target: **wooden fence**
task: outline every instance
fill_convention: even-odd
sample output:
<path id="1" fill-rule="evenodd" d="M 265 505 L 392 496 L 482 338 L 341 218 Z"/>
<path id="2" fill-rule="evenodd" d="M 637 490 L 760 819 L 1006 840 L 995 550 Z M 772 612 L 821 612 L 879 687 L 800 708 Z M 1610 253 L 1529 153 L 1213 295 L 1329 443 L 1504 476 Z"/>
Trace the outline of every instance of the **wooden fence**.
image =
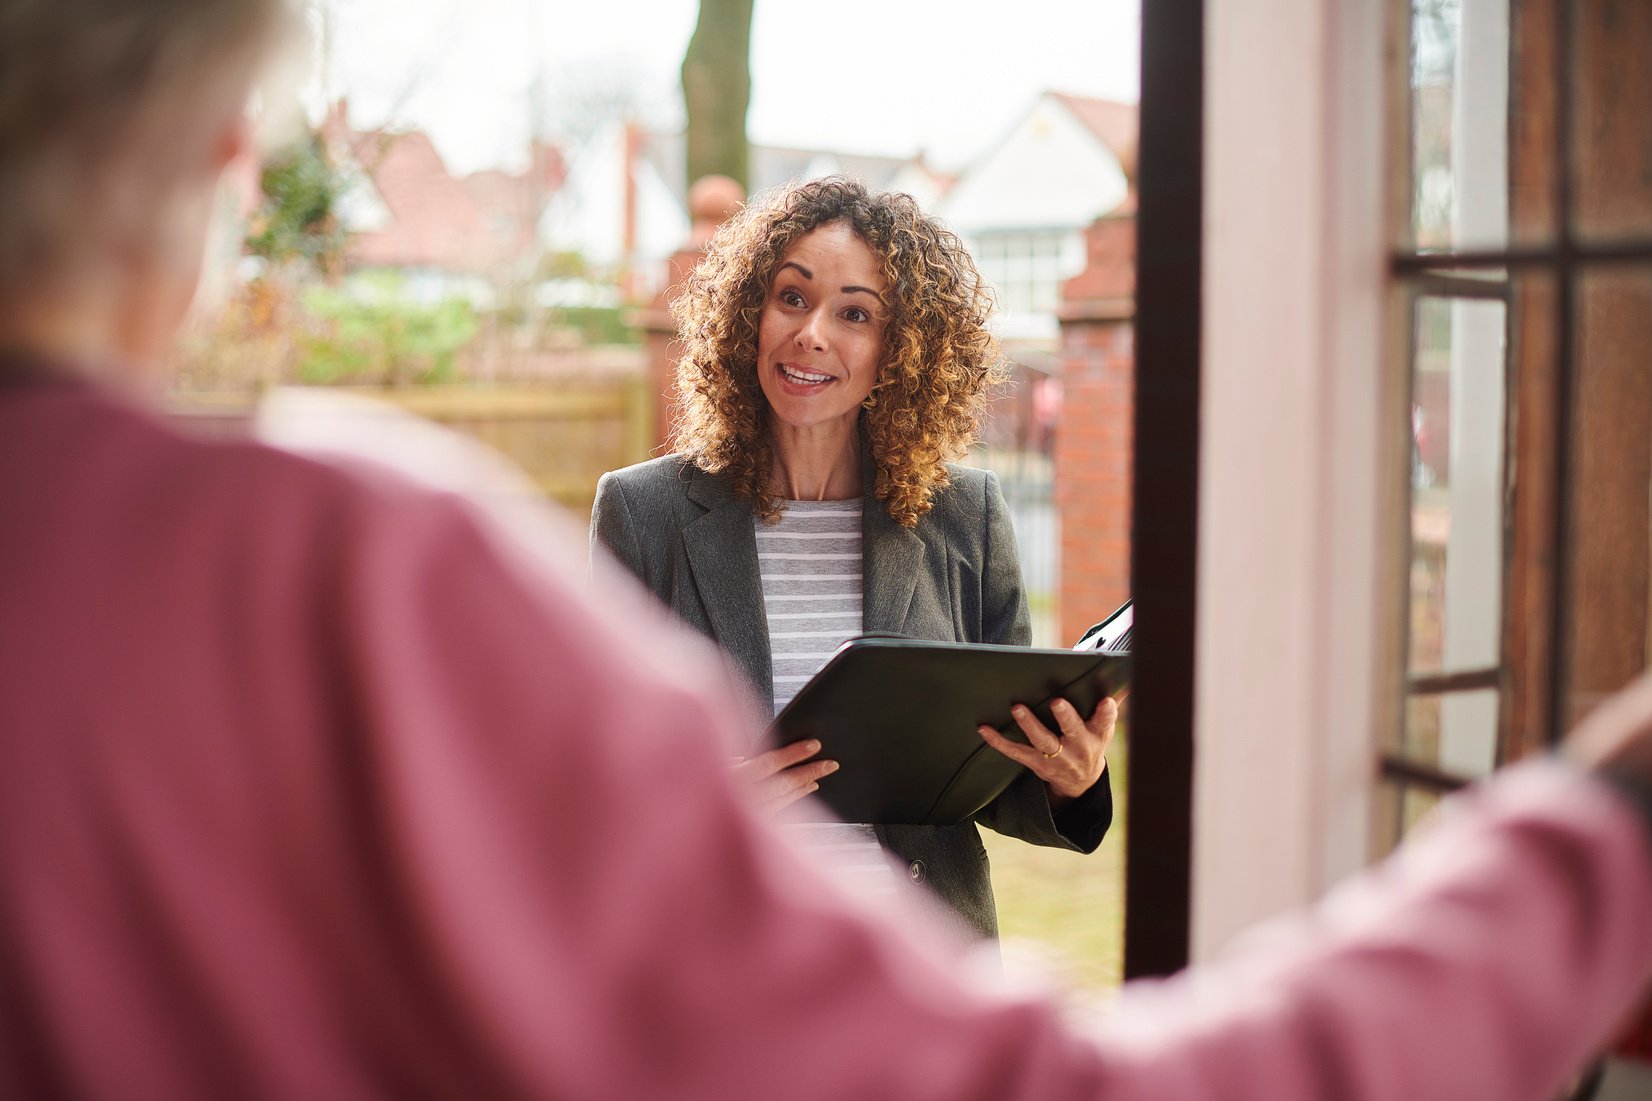
<path id="1" fill-rule="evenodd" d="M 642 374 L 616 374 L 518 385 L 476 386 L 455 385 L 392 389 L 342 388 L 345 392 L 380 400 L 480 440 L 519 465 L 546 497 L 587 518 L 600 474 L 645 459 L 654 443 L 655 397 Z M 167 403 L 168 416 L 190 430 L 212 435 L 249 434 L 257 402 L 255 393 L 195 393 L 175 395 Z"/>
<path id="2" fill-rule="evenodd" d="M 390 388 L 329 388 L 384 401 L 482 441 L 521 467 L 544 494 L 584 521 L 588 520 L 596 482 L 602 473 L 646 459 L 655 443 L 656 397 L 644 373 L 615 371 L 528 383 Z M 1036 645 L 1066 645 L 1075 640 L 1060 638 L 1055 613 L 1057 534 L 1050 457 L 1015 419 L 1014 405 L 994 406 L 995 432 L 971 460 L 998 472 L 1015 527 L 1032 615 Z M 195 431 L 219 435 L 248 433 L 258 397 L 249 393 L 196 393 L 173 397 L 169 413 Z"/>

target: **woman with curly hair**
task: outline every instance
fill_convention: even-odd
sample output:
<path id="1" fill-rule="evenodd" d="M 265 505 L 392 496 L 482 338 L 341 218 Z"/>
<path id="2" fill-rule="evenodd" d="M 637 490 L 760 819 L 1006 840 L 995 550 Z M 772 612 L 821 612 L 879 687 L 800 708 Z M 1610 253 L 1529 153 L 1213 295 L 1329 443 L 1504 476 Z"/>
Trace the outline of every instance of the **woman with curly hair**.
<path id="1" fill-rule="evenodd" d="M 954 464 L 975 440 L 988 386 L 1001 378 L 996 345 L 987 327 L 992 300 L 962 242 L 901 194 L 873 193 L 854 181 L 832 177 L 777 189 L 720 228 L 673 308 L 683 348 L 673 454 L 603 476 L 593 510 L 592 537 L 692 625 L 716 640 L 776 714 L 842 641 L 868 631 L 940 640 L 1025 645 L 1030 641 L 1029 617 L 1008 513 L 994 474 Z M 1087 719 L 1061 701 L 1055 708 L 1061 731 L 1052 732 L 1023 710 L 1016 715 L 1031 744 L 1020 745 L 983 726 L 980 736 L 1029 770 L 975 817 L 980 824 L 1040 844 L 1093 852 L 1112 821 L 1105 755 L 1118 708 L 1107 700 Z M 871 890 L 892 889 L 895 873 L 926 884 L 981 936 L 997 934 L 988 863 L 974 822 L 949 826 L 797 824 L 801 836 Z M 776 810 L 812 792 L 837 766 L 810 741 L 755 753 L 737 766 L 764 804 Z"/>

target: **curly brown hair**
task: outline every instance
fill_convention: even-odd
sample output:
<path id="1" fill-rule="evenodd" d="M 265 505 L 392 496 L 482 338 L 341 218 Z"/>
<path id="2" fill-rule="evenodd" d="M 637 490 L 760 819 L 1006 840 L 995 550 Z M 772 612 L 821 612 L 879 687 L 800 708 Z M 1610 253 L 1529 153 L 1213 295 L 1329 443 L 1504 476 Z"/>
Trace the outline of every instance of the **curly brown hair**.
<path id="1" fill-rule="evenodd" d="M 764 194 L 719 229 L 708 244 L 706 254 L 671 305 L 682 347 L 672 449 L 708 472 L 731 474 L 737 495 L 751 500 L 756 514 L 771 522 L 782 514 L 785 499 L 771 490 L 774 458 L 769 409 L 757 376 L 758 325 L 776 271 L 793 242 L 822 225 L 843 222 L 881 259 L 888 312 L 878 381 L 862 408 L 859 423 L 863 447 L 876 469 L 874 493 L 898 523 L 910 528 L 929 510 L 934 492 L 948 483 L 947 462 L 960 458 L 976 438 L 989 387 L 1005 378 L 996 342 L 987 328 L 994 301 L 960 238 L 927 215 L 908 194 L 872 192 L 854 180 L 830 177 L 787 185 Z"/>

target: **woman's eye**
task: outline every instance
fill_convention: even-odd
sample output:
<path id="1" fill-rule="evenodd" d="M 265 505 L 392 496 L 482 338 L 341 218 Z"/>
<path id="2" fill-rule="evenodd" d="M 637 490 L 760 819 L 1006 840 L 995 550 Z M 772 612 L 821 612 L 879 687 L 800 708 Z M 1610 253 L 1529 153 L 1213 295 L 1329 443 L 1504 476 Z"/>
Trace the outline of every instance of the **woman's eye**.
<path id="1" fill-rule="evenodd" d="M 844 312 L 845 319 L 857 323 L 863 322 L 871 320 L 870 315 L 863 309 L 859 307 L 852 307 Z"/>
<path id="2" fill-rule="evenodd" d="M 780 300 L 785 304 L 791 306 L 800 306 L 805 303 L 800 293 L 794 290 L 786 290 L 781 293 Z"/>

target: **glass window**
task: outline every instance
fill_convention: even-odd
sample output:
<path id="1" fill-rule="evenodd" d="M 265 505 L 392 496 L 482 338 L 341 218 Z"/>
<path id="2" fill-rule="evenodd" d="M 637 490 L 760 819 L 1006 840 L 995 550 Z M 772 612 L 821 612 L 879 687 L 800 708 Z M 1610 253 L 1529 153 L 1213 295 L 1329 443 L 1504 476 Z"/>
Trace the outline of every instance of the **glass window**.
<path id="1" fill-rule="evenodd" d="M 1412 604 L 1409 670 L 1412 676 L 1492 668 L 1500 662 L 1500 643 L 1505 433 L 1505 307 L 1501 301 L 1459 300 L 1419 296 L 1415 307 L 1417 335 L 1412 378 L 1411 424 L 1412 436 Z"/>
<path id="2" fill-rule="evenodd" d="M 1414 296 L 1410 416 L 1410 541 L 1407 631 L 1408 698 L 1402 728 L 1388 750 L 1406 762 L 1467 778 L 1489 773 L 1497 758 L 1502 653 L 1507 431 L 1506 347 L 1507 315 L 1502 283 L 1465 279 L 1462 290 L 1493 296 L 1452 298 L 1439 293 L 1418 293 Z"/>
<path id="3" fill-rule="evenodd" d="M 1409 231 L 1411 246 L 1419 250 L 1503 248 L 1509 242 L 1509 65 L 1508 0 L 1413 0 L 1410 39 L 1410 144 L 1412 196 Z"/>
<path id="4" fill-rule="evenodd" d="M 1086 260 L 1081 233 L 1056 231 L 1030 231 L 982 235 L 971 244 L 979 271 L 997 295 L 1000 312 L 1016 320 L 1036 315 L 1053 316 L 1060 303 L 1061 285 L 1084 267 Z"/>
<path id="5" fill-rule="evenodd" d="M 1409 572 L 1405 591 L 1407 698 L 1399 728 L 1385 740 L 1382 832 L 1396 839 L 1429 797 L 1553 741 L 1594 706 L 1647 668 L 1652 651 L 1652 402 L 1644 351 L 1652 342 L 1652 153 L 1644 104 L 1652 99 L 1652 5 L 1586 0 L 1410 0 L 1406 144 L 1411 187 L 1393 266 L 1409 333 Z"/>

